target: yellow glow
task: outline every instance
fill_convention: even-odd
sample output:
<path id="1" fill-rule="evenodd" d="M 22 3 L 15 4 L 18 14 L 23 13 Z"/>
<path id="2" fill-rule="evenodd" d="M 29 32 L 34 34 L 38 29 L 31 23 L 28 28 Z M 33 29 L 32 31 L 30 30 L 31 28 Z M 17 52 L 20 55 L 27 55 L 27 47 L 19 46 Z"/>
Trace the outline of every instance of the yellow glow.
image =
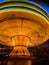
<path id="1" fill-rule="evenodd" d="M 2 12 L 0 13 L 0 18 L 1 20 L 0 21 L 1 23 L 0 23 L 0 40 L 3 41 L 5 45 L 8 45 L 8 46 L 15 46 L 17 44 L 17 41 L 15 42 L 16 39 L 17 39 L 17 35 L 20 36 L 23 39 L 21 36 L 22 36 L 27 39 L 26 40 L 24 39 L 25 41 L 22 42 L 22 39 L 20 45 L 23 45 L 25 43 L 26 44 L 26 46 L 35 46 L 36 45 L 42 44 L 44 42 L 48 39 L 48 34 L 49 34 L 48 28 L 49 29 L 49 24 L 48 21 L 44 17 L 33 12 L 32 13 L 28 11 L 23 11 L 21 10 L 19 11 L 19 10 L 16 10 L 16 11 L 9 11 L 9 12 L 4 12 L 4 13 Z M 12 39 L 12 37 L 16 36 L 15 38 Z M 28 37 L 30 38 L 31 41 L 29 41 Z M 13 39 L 15 39 L 14 41 Z M 28 40 L 27 42 L 26 40 Z M 15 42 L 14 44 L 13 42 Z M 4 21 L 2 22 L 2 21 Z M 2 14 L 3 14 L 3 15 Z M 26 41 L 26 42 L 25 42 Z M 29 41 L 29 42 L 28 41 Z M 24 43 L 23 42 L 24 42 Z"/>
<path id="2" fill-rule="evenodd" d="M 0 43 L 1 43 L 7 46 L 13 46 L 13 50 L 11 52 L 9 56 L 12 57 L 10 56 L 15 56 L 15 58 L 17 54 L 18 56 L 21 55 L 22 56 L 23 55 L 25 59 L 25 55 L 29 57 L 30 57 L 30 54 L 28 50 L 28 47 L 33 46 L 39 45 L 44 43 L 45 41 L 49 39 L 49 24 L 48 17 L 46 13 L 47 12 L 43 12 L 45 11 L 43 10 L 39 7 L 32 3 L 34 5 L 30 5 L 26 3 L 28 2 L 25 3 L 27 4 L 23 3 L 24 2 L 20 3 L 21 2 L 17 3 L 18 2 L 14 3 L 10 2 L 12 3 L 7 3 L 6 5 L 6 3 L 0 6 L 1 10 L 0 11 Z M 31 65 L 31 61 L 30 60 L 26 61 L 28 60 L 24 61 L 21 62 L 20 60 L 19 62 L 15 61 L 14 62 L 14 63 L 10 61 L 8 64 L 9 65 L 15 65 L 15 62 L 17 64 L 18 62 L 18 65 L 24 65 L 22 64 L 27 65 Z M 18 8 L 16 7 L 12 8 L 14 7 L 10 7 L 10 6 L 23 6 L 19 8 L 19 7 Z M 38 13 L 39 12 L 41 13 Z"/>

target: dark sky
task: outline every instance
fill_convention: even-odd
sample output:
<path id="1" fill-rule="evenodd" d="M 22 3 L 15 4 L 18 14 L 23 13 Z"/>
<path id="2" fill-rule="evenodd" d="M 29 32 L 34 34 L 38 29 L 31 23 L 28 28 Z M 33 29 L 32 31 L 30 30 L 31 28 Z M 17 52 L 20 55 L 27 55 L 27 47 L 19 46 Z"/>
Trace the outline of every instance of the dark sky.
<path id="1" fill-rule="evenodd" d="M 34 0 L 34 1 L 37 1 L 47 5 L 49 6 L 49 0 Z M 33 1 L 33 0 L 32 0 Z"/>

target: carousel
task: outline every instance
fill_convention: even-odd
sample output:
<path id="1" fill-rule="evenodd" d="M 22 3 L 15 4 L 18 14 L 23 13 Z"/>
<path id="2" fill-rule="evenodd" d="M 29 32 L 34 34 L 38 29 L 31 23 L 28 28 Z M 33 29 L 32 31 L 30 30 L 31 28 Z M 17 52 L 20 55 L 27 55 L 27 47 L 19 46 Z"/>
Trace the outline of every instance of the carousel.
<path id="1" fill-rule="evenodd" d="M 31 60 L 35 59 L 36 57 L 35 58 L 32 54 L 32 57 L 28 50 L 28 47 L 32 47 L 37 46 L 42 44 L 47 40 L 49 39 L 49 17 L 46 11 L 41 7 L 35 3 L 34 2 L 24 1 L 4 1 L 6 2 L 1 2 L 0 5 L 0 44 L 3 44 L 4 46 L 11 47 L 13 48 L 9 54 L 8 55 L 8 62 L 4 64 L 11 65 L 21 65 L 19 64 L 24 65 L 22 64 L 27 65 L 31 65 Z M 1 47 L 0 50 L 2 49 Z M 4 59 L 5 61 L 5 56 Z"/>

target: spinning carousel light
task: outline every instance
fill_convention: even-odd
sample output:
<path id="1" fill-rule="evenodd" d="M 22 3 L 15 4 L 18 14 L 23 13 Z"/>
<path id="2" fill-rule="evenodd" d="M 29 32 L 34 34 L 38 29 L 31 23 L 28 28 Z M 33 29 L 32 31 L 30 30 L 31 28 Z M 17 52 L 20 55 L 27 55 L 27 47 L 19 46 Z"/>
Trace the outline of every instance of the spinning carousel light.
<path id="1" fill-rule="evenodd" d="M 48 15 L 40 6 L 36 5 L 35 4 L 35 3 L 28 2 L 22 1 L 8 1 L 6 2 L 0 3 L 0 41 L 4 42 L 4 45 L 11 46 L 21 45 L 19 46 L 23 45 L 28 47 L 31 46 L 39 45 L 46 41 L 49 37 L 48 34 L 49 36 L 49 24 L 48 20 L 49 22 Z"/>
<path id="2" fill-rule="evenodd" d="M 28 50 L 27 51 L 27 47 L 34 46 L 42 44 L 48 39 L 49 39 L 49 17 L 47 13 L 46 13 L 44 9 L 32 2 L 31 4 L 31 2 L 19 1 L 8 1 L 6 2 L 0 3 L 0 43 L 1 41 L 4 45 L 9 46 L 13 46 L 14 47 L 10 55 L 29 55 L 30 57 L 30 54 Z M 26 65 L 31 65 L 31 61 L 25 61 L 25 64 Z M 20 65 L 19 62 L 18 65 Z M 11 63 L 13 62 L 9 62 Z M 12 64 L 8 64 L 10 65 Z M 22 65 L 24 64 L 22 64 L 20 64 Z M 23 63 L 24 61 L 22 62 Z"/>
<path id="3" fill-rule="evenodd" d="M 0 40 L 4 42 L 4 44 L 9 46 L 13 46 L 16 44 L 14 43 L 13 42 L 11 38 L 16 35 L 16 36 L 19 35 L 25 36 L 29 37 L 31 41 L 28 43 L 30 44 L 26 43 L 27 46 L 32 46 L 39 45 L 46 41 L 49 37 L 48 34 L 49 36 L 49 30 L 48 32 L 49 27 L 49 23 L 48 20 L 49 22 L 48 18 L 49 20 L 48 15 L 40 6 L 36 5 L 34 4 L 36 3 L 30 3 L 32 2 L 28 3 L 30 2 L 18 1 L 9 1 L 5 2 L 4 4 L 4 2 L 0 4 Z"/>

